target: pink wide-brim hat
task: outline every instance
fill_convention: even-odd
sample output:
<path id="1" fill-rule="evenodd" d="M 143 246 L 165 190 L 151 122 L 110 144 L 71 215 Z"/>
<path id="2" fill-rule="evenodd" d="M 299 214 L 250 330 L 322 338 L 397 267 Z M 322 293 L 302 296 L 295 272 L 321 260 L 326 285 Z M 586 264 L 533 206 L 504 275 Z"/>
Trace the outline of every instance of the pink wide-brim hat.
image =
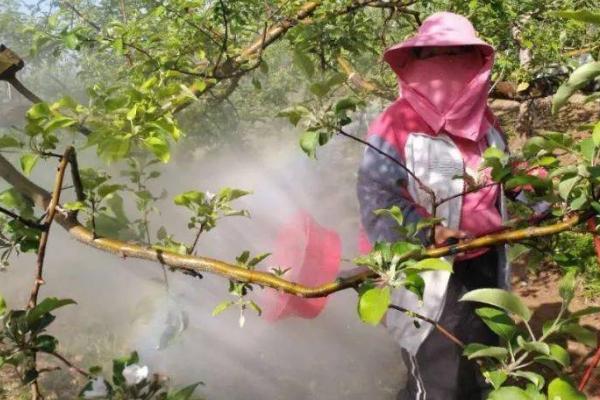
<path id="1" fill-rule="evenodd" d="M 410 52 L 413 48 L 422 47 L 470 46 L 478 46 L 485 57 L 493 56 L 494 50 L 492 46 L 479 38 L 477 33 L 470 21 L 466 18 L 460 15 L 448 12 L 438 12 L 425 19 L 419 29 L 416 35 L 387 49 L 384 53 L 384 59 L 395 71 L 402 66 L 410 56 Z"/>
<path id="2" fill-rule="evenodd" d="M 292 268 L 282 277 L 288 280 L 312 287 L 318 286 L 335 280 L 340 269 L 341 261 L 341 243 L 339 235 L 334 231 L 323 227 L 316 222 L 307 211 L 299 211 L 279 229 L 270 265 L 282 268 Z M 327 297 L 307 299 L 288 294 L 266 287 L 260 294 L 259 301 L 265 319 L 270 322 L 292 316 L 296 316 L 304 318 L 316 318 L 327 304 Z"/>

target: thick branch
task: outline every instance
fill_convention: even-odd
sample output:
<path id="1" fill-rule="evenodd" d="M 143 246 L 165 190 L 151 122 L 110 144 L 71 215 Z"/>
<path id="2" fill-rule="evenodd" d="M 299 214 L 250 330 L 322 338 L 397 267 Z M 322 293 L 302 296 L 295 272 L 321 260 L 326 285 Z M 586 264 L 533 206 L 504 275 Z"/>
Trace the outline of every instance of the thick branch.
<path id="1" fill-rule="evenodd" d="M 130 257 L 159 262 L 175 270 L 191 273 L 208 272 L 239 281 L 251 283 L 273 288 L 287 293 L 306 298 L 323 297 L 335 292 L 355 287 L 368 278 L 374 278 L 378 275 L 371 271 L 367 271 L 315 287 L 311 287 L 286 280 L 272 273 L 248 270 L 226 262 L 206 257 L 184 255 L 153 249 L 134 243 L 108 238 L 95 238 L 92 232 L 80 224 L 74 217 L 58 212 L 54 219 L 76 239 L 92 247 L 124 257 Z M 563 221 L 552 225 L 541 227 L 530 227 L 525 229 L 489 235 L 455 245 L 426 250 L 419 258 L 437 258 L 462 252 L 530 238 L 552 235 L 568 230 L 580 223 L 586 215 L 574 214 Z M 47 209 L 51 198 L 48 192 L 34 184 L 16 170 L 9 161 L 0 154 L 0 176 L 22 194 L 32 199 L 39 208 Z"/>

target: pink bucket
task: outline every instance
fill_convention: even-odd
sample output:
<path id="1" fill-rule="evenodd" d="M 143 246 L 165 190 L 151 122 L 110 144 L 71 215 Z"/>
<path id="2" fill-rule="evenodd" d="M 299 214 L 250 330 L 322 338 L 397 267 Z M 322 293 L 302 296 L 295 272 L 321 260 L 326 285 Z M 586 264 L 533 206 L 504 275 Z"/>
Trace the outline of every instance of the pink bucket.
<path id="1" fill-rule="evenodd" d="M 283 277 L 288 280 L 312 287 L 333 281 L 337 276 L 340 268 L 341 258 L 341 244 L 339 236 L 336 232 L 320 226 L 308 212 L 302 210 L 293 215 L 288 222 L 283 225 L 278 233 L 270 265 L 284 269 L 291 268 Z M 310 319 L 315 318 L 324 308 L 327 302 L 327 297 L 306 299 L 281 292 L 266 287 L 260 294 L 260 305 L 263 310 L 263 316 L 267 321 L 272 322 L 291 316 L 297 316 Z"/>

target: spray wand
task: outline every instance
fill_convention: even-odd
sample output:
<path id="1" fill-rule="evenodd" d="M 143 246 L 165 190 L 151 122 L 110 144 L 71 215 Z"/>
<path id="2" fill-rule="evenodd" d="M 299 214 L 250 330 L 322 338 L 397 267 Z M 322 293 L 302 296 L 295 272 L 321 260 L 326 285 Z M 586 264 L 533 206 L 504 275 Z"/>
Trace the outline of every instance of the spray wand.
<path id="1" fill-rule="evenodd" d="M 24 61 L 14 52 L 3 44 L 0 44 L 0 80 L 8 82 L 12 86 L 21 94 L 33 103 L 38 103 L 43 100 L 32 92 L 20 82 L 16 76 L 16 73 L 22 69 L 25 65 Z"/>

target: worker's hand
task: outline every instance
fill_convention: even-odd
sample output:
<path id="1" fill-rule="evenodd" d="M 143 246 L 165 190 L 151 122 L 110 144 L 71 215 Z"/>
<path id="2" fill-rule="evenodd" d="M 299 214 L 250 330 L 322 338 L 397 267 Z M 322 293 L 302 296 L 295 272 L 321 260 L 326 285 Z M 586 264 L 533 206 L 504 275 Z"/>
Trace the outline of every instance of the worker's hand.
<path id="1" fill-rule="evenodd" d="M 472 238 L 472 235 L 464 231 L 450 229 L 441 225 L 435 225 L 435 231 L 434 238 L 436 246 L 440 246 L 458 243 L 466 239 Z"/>

